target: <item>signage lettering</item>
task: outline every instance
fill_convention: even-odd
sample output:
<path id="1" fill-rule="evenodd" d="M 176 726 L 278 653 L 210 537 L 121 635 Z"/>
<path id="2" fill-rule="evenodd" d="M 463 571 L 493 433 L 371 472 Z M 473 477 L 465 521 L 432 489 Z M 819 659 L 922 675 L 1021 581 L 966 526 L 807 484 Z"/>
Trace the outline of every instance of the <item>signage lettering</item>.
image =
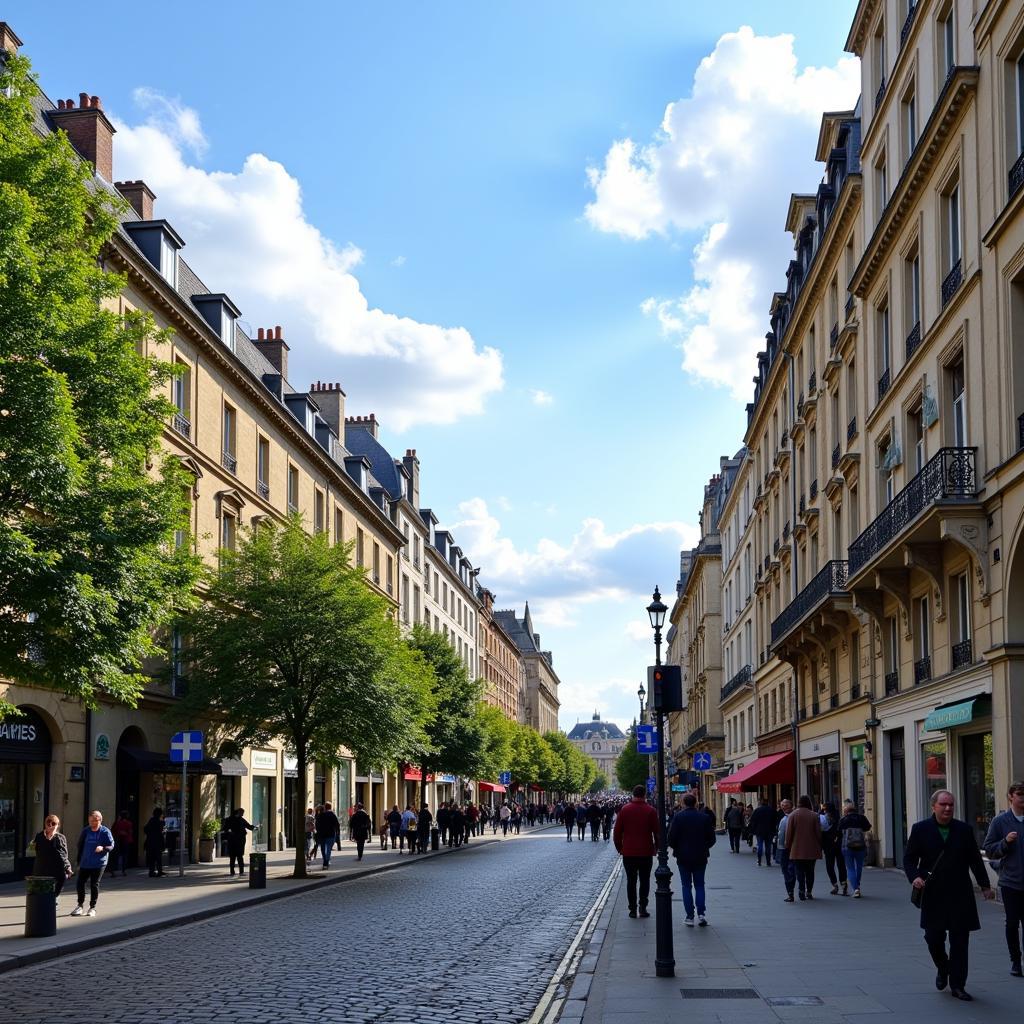
<path id="1" fill-rule="evenodd" d="M 0 724 L 0 740 L 5 740 L 21 742 L 35 742 L 37 737 L 35 724 L 18 722 L 6 722 Z"/>

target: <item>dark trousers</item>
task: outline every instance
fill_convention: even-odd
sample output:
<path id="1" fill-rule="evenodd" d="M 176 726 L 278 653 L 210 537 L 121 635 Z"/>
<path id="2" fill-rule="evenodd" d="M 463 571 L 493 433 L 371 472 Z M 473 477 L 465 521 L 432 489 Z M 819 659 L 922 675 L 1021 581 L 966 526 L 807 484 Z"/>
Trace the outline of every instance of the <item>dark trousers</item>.
<path id="1" fill-rule="evenodd" d="M 925 929 L 925 940 L 934 963 L 939 970 L 948 973 L 950 986 L 955 989 L 965 989 L 968 970 L 968 949 L 970 932 L 966 930 L 949 930 L 949 951 L 947 956 L 946 947 L 946 931 L 942 929 Z"/>
<path id="2" fill-rule="evenodd" d="M 827 874 L 832 885 L 843 884 L 847 884 L 847 871 L 845 862 L 840 847 L 836 845 L 825 848 L 823 852 Z"/>
<path id="3" fill-rule="evenodd" d="M 811 893 L 813 888 L 815 867 L 815 860 L 800 859 L 790 861 L 795 867 L 795 873 L 800 893 Z"/>
<path id="4" fill-rule="evenodd" d="M 84 905 L 86 884 L 88 881 L 90 888 L 90 907 L 94 907 L 98 901 L 99 883 L 104 871 L 103 867 L 97 868 L 79 868 L 77 878 L 77 896 L 79 905 Z"/>
<path id="5" fill-rule="evenodd" d="M 742 828 L 728 828 L 729 840 L 731 851 L 739 853 Z"/>
<path id="6" fill-rule="evenodd" d="M 795 862 L 791 861 L 787 852 L 783 849 L 778 850 L 778 862 L 782 872 L 787 892 L 791 897 L 794 891 L 796 877 Z"/>
<path id="7" fill-rule="evenodd" d="M 1016 962 L 1020 962 L 1022 953 L 1020 938 L 1021 925 L 1024 920 L 1024 891 L 1004 886 L 999 886 L 1005 914 L 1005 931 L 1007 946 L 1011 959 Z"/>
<path id="8" fill-rule="evenodd" d="M 229 853 L 230 871 L 234 874 L 236 861 L 237 861 L 238 870 L 240 874 L 244 874 L 244 859 L 245 853 L 244 847 L 240 849 L 234 848 L 229 848 Z"/>
<path id="9" fill-rule="evenodd" d="M 767 857 L 767 865 L 771 866 L 772 861 L 773 841 L 771 837 L 766 838 L 758 836 L 756 840 L 757 844 L 757 851 L 758 863 L 761 864 L 762 856 L 764 853 Z"/>
<path id="10" fill-rule="evenodd" d="M 653 864 L 653 856 L 639 857 L 622 856 L 627 882 L 627 899 L 630 910 L 646 909 L 649 899 L 650 881 Z M 639 881 L 639 904 L 637 889 Z"/>
<path id="11" fill-rule="evenodd" d="M 146 859 L 147 869 L 150 876 L 162 874 L 162 850 L 153 851 L 146 849 Z"/>
<path id="12" fill-rule="evenodd" d="M 597 842 L 598 840 L 599 821 L 593 821 L 590 823 L 591 831 L 591 837 L 592 841 Z"/>
<path id="13" fill-rule="evenodd" d="M 568 842 L 572 842 L 574 827 L 574 823 L 566 824 L 567 840 Z"/>
<path id="14" fill-rule="evenodd" d="M 362 836 L 363 837 L 355 837 L 355 841 L 357 852 L 357 859 L 361 860 L 363 856 L 366 837 Z"/>
<path id="15" fill-rule="evenodd" d="M 578 833 L 578 838 L 581 840 L 585 839 L 586 825 L 586 821 L 577 823 Z"/>

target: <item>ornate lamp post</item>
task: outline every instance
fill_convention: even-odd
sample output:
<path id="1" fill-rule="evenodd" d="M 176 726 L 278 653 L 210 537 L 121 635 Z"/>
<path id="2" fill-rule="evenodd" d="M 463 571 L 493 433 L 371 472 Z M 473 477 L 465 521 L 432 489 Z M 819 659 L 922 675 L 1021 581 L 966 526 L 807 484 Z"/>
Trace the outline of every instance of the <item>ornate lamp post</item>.
<path id="1" fill-rule="evenodd" d="M 643 723 L 644 715 L 644 705 L 646 694 L 646 690 L 642 681 L 637 692 L 640 706 L 640 722 Z"/>
<path id="2" fill-rule="evenodd" d="M 672 875 L 668 862 L 664 753 L 664 713 L 661 700 L 655 692 L 655 711 L 658 742 L 657 767 L 658 814 L 659 822 L 658 865 L 655 871 L 656 888 L 655 899 L 656 921 L 656 977 L 674 977 L 674 963 L 670 882 Z M 655 665 L 661 666 L 661 632 L 668 609 L 661 599 L 660 590 L 656 587 L 653 596 L 653 602 L 646 607 L 654 633 L 656 658 Z"/>

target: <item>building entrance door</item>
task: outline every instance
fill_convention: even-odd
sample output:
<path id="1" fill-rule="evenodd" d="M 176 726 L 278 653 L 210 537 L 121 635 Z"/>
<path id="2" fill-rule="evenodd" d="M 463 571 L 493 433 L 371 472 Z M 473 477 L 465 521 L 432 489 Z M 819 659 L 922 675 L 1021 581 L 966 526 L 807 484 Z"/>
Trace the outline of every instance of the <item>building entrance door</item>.
<path id="1" fill-rule="evenodd" d="M 890 791 L 893 862 L 897 867 L 902 865 L 907 835 L 906 781 L 903 729 L 889 733 L 890 771 Z"/>
<path id="2" fill-rule="evenodd" d="M 256 827 L 253 837 L 253 844 L 252 848 L 254 852 L 266 852 L 268 848 L 270 830 L 272 825 L 271 808 L 271 778 L 256 776 L 252 780 L 252 793 L 253 803 L 251 823 Z"/>

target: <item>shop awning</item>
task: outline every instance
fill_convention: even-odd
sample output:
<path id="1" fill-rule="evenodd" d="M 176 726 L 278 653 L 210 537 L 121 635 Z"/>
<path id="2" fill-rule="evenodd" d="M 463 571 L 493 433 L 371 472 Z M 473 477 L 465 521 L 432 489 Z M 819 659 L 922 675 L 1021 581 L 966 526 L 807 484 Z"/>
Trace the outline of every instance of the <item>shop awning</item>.
<path id="1" fill-rule="evenodd" d="M 793 750 L 760 757 L 727 777 L 716 782 L 715 789 L 720 792 L 737 793 L 755 789 L 762 785 L 793 783 L 795 776 L 795 756 Z"/>
<path id="2" fill-rule="evenodd" d="M 123 766 L 128 769 L 145 773 L 172 774 L 181 775 L 183 765 L 179 762 L 171 762 L 169 753 L 159 753 L 131 747 L 121 746 L 118 750 L 117 755 L 119 767 Z M 201 761 L 188 763 L 188 774 L 223 775 L 221 774 L 247 774 L 243 764 L 241 772 L 224 772 L 220 761 L 210 758 L 205 758 Z"/>
<path id="3" fill-rule="evenodd" d="M 503 784 L 480 781 L 477 785 L 478 790 L 482 792 L 495 792 L 502 793 L 506 792 L 506 788 Z"/>
<path id="4" fill-rule="evenodd" d="M 544 791 L 541 785 L 532 782 L 529 786 L 529 791 L 538 793 Z"/>
<path id="5" fill-rule="evenodd" d="M 219 758 L 218 761 L 220 768 L 220 774 L 223 776 L 239 777 L 248 775 L 248 770 L 241 760 L 233 758 Z"/>
<path id="6" fill-rule="evenodd" d="M 420 769 L 406 769 L 403 773 L 403 779 L 406 781 L 418 782 L 422 780 L 422 773 Z M 432 773 L 428 773 L 427 780 L 428 783 L 434 781 L 434 777 Z"/>
<path id="7" fill-rule="evenodd" d="M 923 727 L 925 731 L 941 731 L 969 723 L 976 718 L 990 713 L 990 694 L 984 693 L 964 701 L 953 702 L 939 706 L 929 714 L 925 720 Z"/>

